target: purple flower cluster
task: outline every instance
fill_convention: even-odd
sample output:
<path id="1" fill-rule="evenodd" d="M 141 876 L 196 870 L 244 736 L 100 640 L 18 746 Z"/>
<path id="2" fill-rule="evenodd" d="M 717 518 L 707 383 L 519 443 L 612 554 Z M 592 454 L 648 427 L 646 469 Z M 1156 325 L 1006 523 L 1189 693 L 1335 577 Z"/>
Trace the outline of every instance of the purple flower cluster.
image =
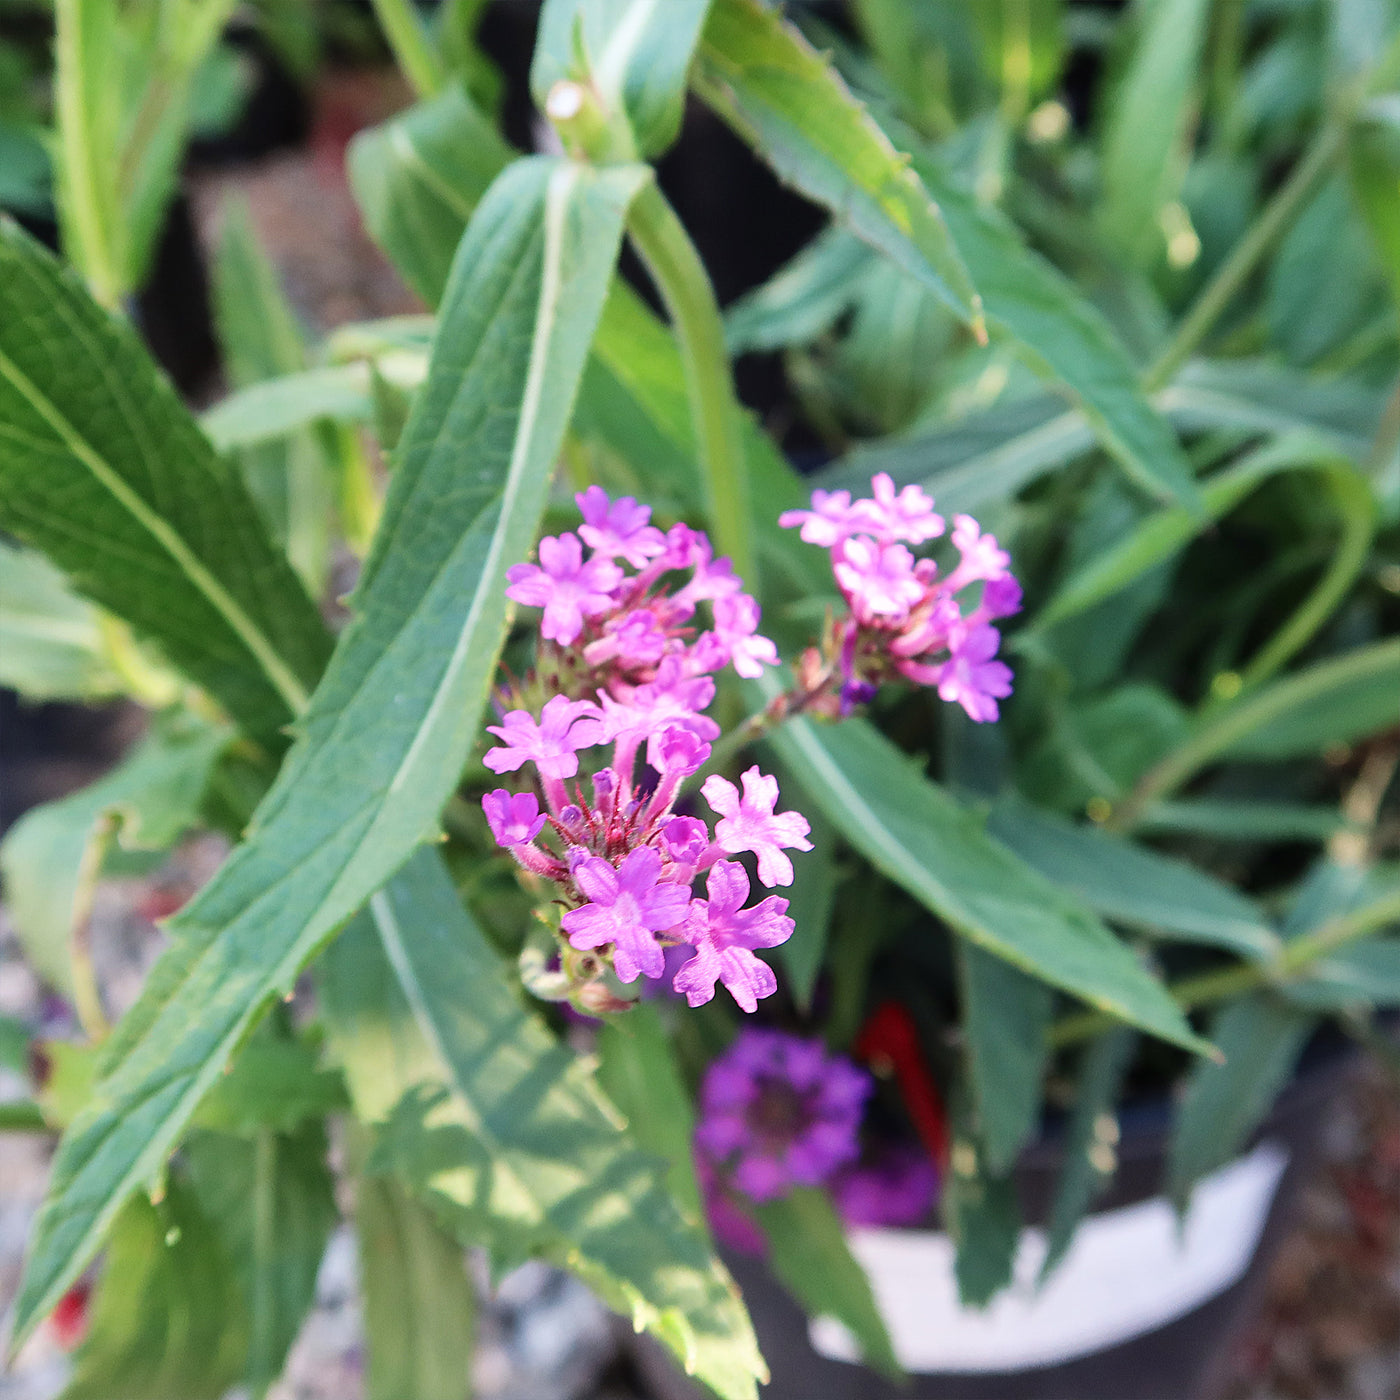
<path id="1" fill-rule="evenodd" d="M 501 740 L 482 760 L 496 774 L 534 765 L 539 792 L 496 789 L 481 799 L 494 837 L 528 871 L 554 883 L 565 909 L 560 924 L 571 948 L 608 958 L 620 981 L 663 977 L 666 948 L 688 944 L 694 954 L 675 974 L 674 985 L 694 1007 L 711 999 L 721 981 L 746 1012 L 777 989 L 773 972 L 755 953 L 786 941 L 793 929 L 786 900 L 772 895 L 749 907 L 750 883 L 744 867 L 723 857 L 752 852 L 763 886 L 791 885 L 794 871 L 785 850 L 811 850 L 806 819 L 796 812 L 776 813 L 777 783 L 754 767 L 742 775 L 743 793 L 715 774 L 700 789 L 718 818 L 713 835 L 705 821 L 674 812 L 681 785 L 707 762 L 720 726 L 704 713 L 714 698 L 713 672 L 728 664 L 747 677 L 778 658 L 772 642 L 757 634 L 758 608 L 725 559 L 713 560 L 708 538 L 680 524 L 665 534 L 649 524 L 650 510 L 627 497 L 614 502 L 596 485 L 576 498 L 585 521 L 579 531 L 542 540 L 538 565 L 520 564 L 508 570 L 510 598 L 544 609 L 539 677 L 554 693 L 534 716 L 527 708 L 513 708 L 489 731 Z M 581 751 L 611 744 L 611 760 L 591 774 L 588 797 L 578 781 Z M 648 789 L 634 774 L 642 747 L 656 782 Z M 712 626 L 697 631 L 694 620 L 699 602 L 708 603 Z M 692 898 L 692 883 L 704 873 L 708 898 Z"/>
<path id="2" fill-rule="evenodd" d="M 1009 570 L 1009 555 L 967 515 L 955 515 L 951 541 L 961 559 L 942 577 L 934 560 L 916 557 L 908 546 L 924 544 L 945 534 L 945 520 L 933 510 L 933 500 L 914 484 L 897 491 L 891 478 L 882 472 L 872 479 L 873 497 L 853 500 L 849 491 L 814 491 L 810 510 L 786 511 L 778 520 L 783 527 L 799 527 L 803 540 L 830 549 L 834 575 L 851 613 L 837 624 L 830 642 L 841 680 L 839 696 L 841 712 L 872 699 L 880 683 L 898 676 L 936 688 L 942 700 L 959 703 L 974 721 L 997 720 L 999 699 L 1011 694 L 1012 673 L 996 658 L 1001 634 L 991 623 L 1019 611 L 1022 591 Z M 977 582 L 982 585 L 979 601 L 965 613 L 959 594 Z M 823 671 L 819 659 L 806 662 L 809 680 Z"/>
<path id="3" fill-rule="evenodd" d="M 795 1186 L 820 1186 L 858 1157 L 858 1131 L 872 1083 L 870 1076 L 842 1056 L 830 1054 L 820 1040 L 807 1040 L 772 1030 L 743 1029 L 727 1052 L 709 1066 L 700 1092 L 700 1116 L 695 1135 L 696 1150 L 709 1178 L 722 1177 L 750 1199 L 761 1202 L 781 1198 Z"/>

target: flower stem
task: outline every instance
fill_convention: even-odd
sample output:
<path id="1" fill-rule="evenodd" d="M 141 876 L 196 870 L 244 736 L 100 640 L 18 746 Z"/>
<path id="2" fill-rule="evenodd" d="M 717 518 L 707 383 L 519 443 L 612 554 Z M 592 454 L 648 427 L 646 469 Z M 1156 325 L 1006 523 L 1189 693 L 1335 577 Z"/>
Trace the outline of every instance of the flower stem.
<path id="1" fill-rule="evenodd" d="M 719 550 L 730 557 L 750 591 L 757 592 L 756 559 L 753 546 L 749 486 L 740 430 L 740 408 L 735 398 L 721 315 L 706 270 L 684 227 L 655 182 L 647 184 L 634 199 L 628 218 L 628 232 L 659 292 L 678 339 L 712 527 Z"/>
<path id="2" fill-rule="evenodd" d="M 1148 393 L 1163 388 L 1200 345 L 1276 239 L 1285 231 L 1320 178 L 1330 167 L 1341 145 L 1342 124 L 1335 120 L 1324 125 L 1283 184 L 1270 199 L 1261 214 L 1210 279 L 1161 354 L 1145 374 L 1143 386 Z"/>
<path id="3" fill-rule="evenodd" d="M 373 5 L 382 29 L 399 66 L 420 98 L 432 97 L 442 89 L 444 78 L 442 66 L 430 42 L 425 24 L 410 0 L 373 0 Z"/>

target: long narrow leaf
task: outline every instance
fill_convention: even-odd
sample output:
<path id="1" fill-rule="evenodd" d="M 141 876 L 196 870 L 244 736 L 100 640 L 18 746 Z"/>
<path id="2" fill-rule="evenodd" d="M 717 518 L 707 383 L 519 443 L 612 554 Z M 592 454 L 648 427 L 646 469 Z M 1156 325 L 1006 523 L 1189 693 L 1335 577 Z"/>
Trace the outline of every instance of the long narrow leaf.
<path id="1" fill-rule="evenodd" d="M 49 1197 L 39 1217 L 17 1312 L 17 1333 L 27 1332 L 90 1258 L 124 1199 L 157 1170 L 200 1100 L 258 1015 L 340 925 L 433 831 L 475 736 L 505 627 L 504 570 L 528 553 L 617 251 L 627 204 L 644 173 L 633 167 L 594 173 L 572 164 L 539 159 L 518 163 L 501 178 L 465 237 L 444 307 L 430 375 L 407 426 L 379 534 L 356 593 L 356 610 L 276 785 L 257 812 L 251 837 L 171 927 L 173 943 L 111 1045 L 108 1077 L 60 1146 Z"/>

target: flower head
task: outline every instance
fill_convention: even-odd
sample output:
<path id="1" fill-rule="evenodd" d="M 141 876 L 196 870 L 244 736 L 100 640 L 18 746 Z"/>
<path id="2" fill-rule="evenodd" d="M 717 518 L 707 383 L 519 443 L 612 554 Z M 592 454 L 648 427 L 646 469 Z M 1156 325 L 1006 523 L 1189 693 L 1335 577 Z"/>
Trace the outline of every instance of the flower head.
<path id="1" fill-rule="evenodd" d="M 538 802 L 534 794 L 529 792 L 514 794 L 504 789 L 498 789 L 483 795 L 482 805 L 493 835 L 498 845 L 507 848 L 531 842 L 538 836 L 546 822 L 546 816 L 540 812 Z"/>
<path id="2" fill-rule="evenodd" d="M 723 818 L 716 825 L 716 839 L 721 849 L 730 855 L 748 851 L 757 855 L 759 880 L 766 886 L 789 885 L 793 882 L 793 865 L 783 849 L 811 850 L 809 821 L 798 812 L 774 813 L 774 807 L 779 795 L 776 778 L 763 775 L 755 765 L 742 775 L 743 798 L 732 783 L 717 775 L 711 775 L 702 786 L 702 793 L 713 810 Z"/>
<path id="3" fill-rule="evenodd" d="M 872 479 L 873 500 L 861 502 L 863 521 L 870 533 L 883 542 L 902 540 L 915 545 L 942 536 L 945 528 L 944 518 L 933 510 L 934 500 L 916 485 L 910 483 L 897 493 L 893 481 L 888 473 L 878 473 Z"/>
<path id="4" fill-rule="evenodd" d="M 650 507 L 640 505 L 634 498 L 623 496 L 613 503 L 601 487 L 592 485 L 574 497 L 584 521 L 578 531 L 585 542 L 608 559 L 622 558 L 634 568 L 642 568 L 650 560 L 664 553 L 667 541 L 661 531 L 649 524 L 651 513 Z"/>
<path id="5" fill-rule="evenodd" d="M 791 936 L 795 922 L 786 916 L 789 901 L 772 895 L 750 908 L 743 907 L 750 896 L 749 877 L 740 864 L 720 860 L 711 867 L 707 880 L 708 900 L 693 900 L 681 937 L 695 948 L 695 956 L 678 971 L 672 984 L 694 1007 L 713 999 L 716 981 L 722 981 L 742 1009 L 752 1014 L 759 1000 L 776 992 L 777 982 L 771 968 L 755 956 L 753 949 L 777 946 Z"/>
<path id="6" fill-rule="evenodd" d="M 905 545 L 895 543 L 880 545 L 861 536 L 845 541 L 834 561 L 834 572 L 856 615 L 862 621 L 886 618 L 901 622 L 925 595 L 925 585 L 915 574 L 915 558 Z"/>
<path id="7" fill-rule="evenodd" d="M 729 1050 L 710 1065 L 702 1084 L 696 1146 L 742 1192 L 758 1202 L 780 1198 L 796 1185 L 817 1186 L 858 1155 L 857 1136 L 865 1103 L 872 1086 L 869 1076 L 843 1057 L 829 1054 L 819 1040 L 806 1040 L 771 1030 L 743 1029 Z"/>
<path id="8" fill-rule="evenodd" d="M 979 721 L 997 720 L 999 713 L 997 700 L 1011 694 L 1013 674 L 1005 664 L 993 659 L 999 647 L 999 632 L 989 625 L 982 624 L 970 628 L 958 627 L 949 640 L 951 655 L 941 668 L 937 682 L 940 699 L 960 704 L 972 720 Z"/>

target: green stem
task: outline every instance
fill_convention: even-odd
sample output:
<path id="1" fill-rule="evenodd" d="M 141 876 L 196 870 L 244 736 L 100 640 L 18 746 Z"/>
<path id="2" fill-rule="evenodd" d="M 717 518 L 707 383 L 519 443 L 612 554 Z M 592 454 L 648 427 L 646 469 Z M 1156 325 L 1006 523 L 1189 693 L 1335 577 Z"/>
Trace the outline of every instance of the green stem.
<path id="1" fill-rule="evenodd" d="M 10 1100 L 0 1104 L 0 1132 L 43 1133 L 51 1130 L 39 1105 L 31 1100 Z"/>
<path id="2" fill-rule="evenodd" d="M 426 27 L 411 0 L 373 0 L 374 9 L 398 64 L 420 98 L 432 97 L 442 89 L 445 80 L 442 65 L 430 41 Z"/>
<path id="3" fill-rule="evenodd" d="M 1208 763 L 1229 748 L 1236 741 L 1290 709 L 1352 680 L 1362 679 L 1374 670 L 1385 671 L 1400 662 L 1400 638 L 1362 648 L 1292 675 L 1231 706 L 1205 722 L 1195 734 L 1146 773 L 1132 793 L 1112 815 L 1107 825 L 1118 832 L 1131 828 L 1154 802 L 1175 792 Z"/>
<path id="4" fill-rule="evenodd" d="M 1180 324 L 1168 345 L 1144 376 L 1143 388 L 1150 393 L 1164 387 L 1200 345 L 1276 239 L 1285 231 L 1322 175 L 1329 169 L 1341 145 L 1342 127 L 1339 121 L 1331 121 L 1320 130 L 1283 185 L 1275 192 L 1257 219 L 1214 274 Z"/>
<path id="5" fill-rule="evenodd" d="M 249 1367 L 251 1389 L 260 1400 L 276 1377 L 274 1362 L 275 1280 L 277 1237 L 276 1201 L 278 1144 L 276 1134 L 268 1127 L 258 1129 L 254 1144 L 253 1215 L 253 1293 L 250 1324 Z"/>
<path id="6" fill-rule="evenodd" d="M 1400 918 L 1400 890 L 1358 909 L 1329 921 L 1311 933 L 1300 937 L 1285 945 L 1277 956 L 1266 962 L 1235 965 L 1181 980 L 1168 989 L 1181 1010 L 1188 1011 L 1293 978 L 1323 958 Z M 1056 1048 L 1090 1038 L 1121 1023 L 1101 1012 L 1086 1012 L 1062 1019 L 1051 1029 L 1050 1042 Z"/>
<path id="7" fill-rule="evenodd" d="M 73 1005 L 79 1023 L 89 1040 L 95 1043 L 104 1040 L 110 1029 L 102 1002 L 91 949 L 91 921 L 98 882 L 116 832 L 117 818 L 110 813 L 101 819 L 88 842 L 79 867 L 74 898 L 70 942 Z"/>
<path id="8" fill-rule="evenodd" d="M 628 218 L 628 233 L 658 289 L 679 342 L 711 523 L 719 550 L 730 557 L 750 591 L 758 591 L 756 560 L 752 538 L 748 480 L 740 430 L 740 409 L 735 398 L 721 315 L 706 270 L 684 227 L 654 181 L 634 199 Z"/>
<path id="9" fill-rule="evenodd" d="M 1211 52 L 1210 85 L 1210 109 L 1213 127 L 1213 142 L 1218 149 L 1233 150 L 1237 144 L 1239 130 L 1237 90 L 1244 40 L 1244 0 L 1218 0 L 1215 10 Z"/>

